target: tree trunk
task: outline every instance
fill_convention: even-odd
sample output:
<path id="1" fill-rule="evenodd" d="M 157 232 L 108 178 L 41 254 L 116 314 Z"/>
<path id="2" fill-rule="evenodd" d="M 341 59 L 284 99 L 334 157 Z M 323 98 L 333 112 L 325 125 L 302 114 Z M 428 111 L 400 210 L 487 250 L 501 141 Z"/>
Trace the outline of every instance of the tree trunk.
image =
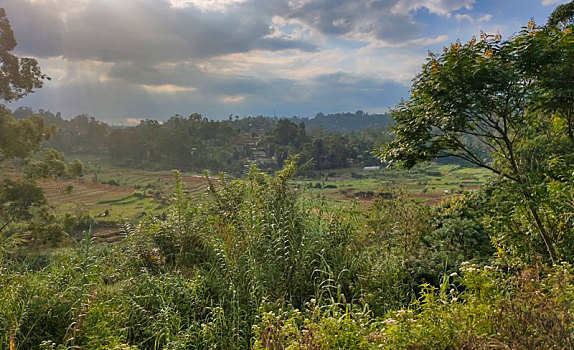
<path id="1" fill-rule="evenodd" d="M 542 237 L 551 260 L 553 264 L 556 264 L 557 256 L 556 258 L 556 253 L 554 245 L 543 224 L 537 212 L 537 211 L 528 199 L 526 199 L 529 211 L 530 211 L 534 219 L 536 226 Z"/>

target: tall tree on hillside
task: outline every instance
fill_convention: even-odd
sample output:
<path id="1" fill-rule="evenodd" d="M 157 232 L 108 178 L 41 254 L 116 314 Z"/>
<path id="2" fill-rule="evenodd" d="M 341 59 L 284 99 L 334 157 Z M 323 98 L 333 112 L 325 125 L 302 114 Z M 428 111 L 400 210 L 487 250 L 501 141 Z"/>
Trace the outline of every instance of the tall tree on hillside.
<path id="1" fill-rule="evenodd" d="M 557 238 L 552 235 L 540 214 L 538 185 L 546 179 L 549 159 L 571 157 L 571 147 L 551 145 L 550 140 L 567 139 L 562 137 L 571 128 L 574 49 L 572 27 L 560 28 L 549 26 L 538 28 L 532 20 L 516 37 L 504 40 L 498 35 L 481 35 L 480 40 L 473 39 L 464 45 L 457 41 L 439 55 L 431 54 L 412 84 L 410 100 L 401 102 L 391 113 L 396 122 L 394 130 L 395 140 L 382 147 L 378 154 L 386 162 L 397 162 L 407 167 L 438 157 L 457 157 L 494 172 L 516 187 L 543 241 L 550 259 L 555 263 L 559 254 L 556 245 Z M 556 128 L 554 124 L 563 119 L 567 125 L 564 129 Z M 483 149 L 488 149 L 494 159 L 484 157 Z M 564 80 L 557 72 L 567 73 Z M 539 138 L 545 136 L 544 142 Z"/>

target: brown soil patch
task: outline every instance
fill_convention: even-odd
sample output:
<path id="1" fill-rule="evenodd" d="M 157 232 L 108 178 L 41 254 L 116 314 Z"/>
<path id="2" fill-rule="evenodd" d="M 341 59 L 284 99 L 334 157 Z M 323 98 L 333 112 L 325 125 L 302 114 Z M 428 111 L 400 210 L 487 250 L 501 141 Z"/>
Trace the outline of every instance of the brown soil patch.
<path id="1" fill-rule="evenodd" d="M 60 204 L 81 202 L 84 203 L 95 203 L 103 201 L 119 199 L 132 194 L 135 189 L 125 186 L 116 186 L 104 184 L 81 181 L 82 180 L 62 180 L 44 179 L 37 182 L 44 190 L 45 196 L 50 204 Z M 66 193 L 67 186 L 73 186 L 71 193 Z"/>

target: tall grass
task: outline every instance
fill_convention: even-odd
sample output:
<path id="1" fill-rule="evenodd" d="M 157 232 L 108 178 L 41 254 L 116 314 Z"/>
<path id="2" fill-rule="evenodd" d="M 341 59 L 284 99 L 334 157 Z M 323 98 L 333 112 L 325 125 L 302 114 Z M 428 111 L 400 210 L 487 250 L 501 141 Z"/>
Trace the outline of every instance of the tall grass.
<path id="1" fill-rule="evenodd" d="M 482 246 L 485 235 L 467 215 L 466 203 L 449 202 L 432 210 L 400 195 L 389 200 L 377 202 L 365 216 L 342 211 L 328 206 L 322 197 L 307 193 L 293 179 L 297 159 L 292 159 L 276 176 L 270 176 L 253 167 L 243 179 L 230 181 L 223 176 L 216 182 L 210 180 L 207 192 L 199 199 L 187 196 L 177 173 L 172 205 L 163 217 L 146 216 L 136 227 L 125 223 L 126 242 L 116 247 L 101 247 L 87 237 L 74 249 L 62 250 L 51 256 L 46 264 L 27 268 L 9 261 L 0 263 L 0 349 L 351 349 L 484 348 L 494 342 L 504 343 L 500 336 L 515 334 L 512 345 L 534 338 L 541 348 L 571 340 L 570 311 L 574 300 L 569 267 L 554 271 L 537 270 L 530 276 L 543 282 L 527 285 L 529 279 L 473 265 L 465 265 L 462 277 L 449 277 L 451 270 L 458 270 L 459 259 L 483 258 L 484 252 L 474 252 L 469 248 Z M 533 329 L 518 334 L 515 320 L 532 320 Z M 430 281 L 421 288 L 417 276 L 433 275 L 439 282 Z M 439 269 L 424 263 L 443 262 L 445 257 L 453 262 Z M 551 333 L 554 344 L 539 336 L 544 330 Z M 524 308 L 529 299 L 537 301 L 531 308 Z M 532 319 L 533 313 L 542 315 L 539 323 Z M 548 311 L 549 306 L 558 311 L 553 317 Z M 483 347 L 469 347 L 474 340 Z M 419 275 L 412 272 L 427 268 Z"/>

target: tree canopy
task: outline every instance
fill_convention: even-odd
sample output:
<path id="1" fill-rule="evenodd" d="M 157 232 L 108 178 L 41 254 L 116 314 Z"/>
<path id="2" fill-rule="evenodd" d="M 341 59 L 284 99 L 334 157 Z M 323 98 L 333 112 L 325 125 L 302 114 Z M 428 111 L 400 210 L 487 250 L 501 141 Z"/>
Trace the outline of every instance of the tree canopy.
<path id="1" fill-rule="evenodd" d="M 517 35 L 504 41 L 500 35 L 482 34 L 479 40 L 474 38 L 467 43 L 456 42 L 439 54 L 431 53 L 413 83 L 410 100 L 401 102 L 391 113 L 396 122 L 394 140 L 380 149 L 378 155 L 388 163 L 397 162 L 407 167 L 435 158 L 454 156 L 488 169 L 514 184 L 526 203 L 553 261 L 556 256 L 553 241 L 537 212 L 536 188 L 548 174 L 549 160 L 571 158 L 574 141 L 572 108 L 574 100 L 572 85 L 574 81 L 574 38 L 571 27 L 559 28 L 552 26 L 539 27 L 532 21 Z"/>
<path id="2" fill-rule="evenodd" d="M 19 58 L 11 53 L 17 44 L 4 8 L 0 8 L 0 100 L 10 102 L 21 98 L 36 89 L 42 87 L 43 81 L 47 76 L 41 72 L 36 60 L 32 58 Z M 45 128 L 43 118 L 34 116 L 21 120 L 16 120 L 8 109 L 4 106 L 0 106 L 0 154 L 5 158 L 11 158 L 15 157 L 24 158 L 38 150 L 43 139 L 48 139 L 55 132 L 55 128 Z"/>
<path id="3" fill-rule="evenodd" d="M 19 58 L 11 53 L 17 45 L 17 43 L 4 9 L 0 7 L 0 99 L 9 102 L 16 100 L 30 93 L 35 89 L 42 87 L 44 79 L 49 79 L 46 75 L 42 73 L 36 60 L 32 58 Z"/>

